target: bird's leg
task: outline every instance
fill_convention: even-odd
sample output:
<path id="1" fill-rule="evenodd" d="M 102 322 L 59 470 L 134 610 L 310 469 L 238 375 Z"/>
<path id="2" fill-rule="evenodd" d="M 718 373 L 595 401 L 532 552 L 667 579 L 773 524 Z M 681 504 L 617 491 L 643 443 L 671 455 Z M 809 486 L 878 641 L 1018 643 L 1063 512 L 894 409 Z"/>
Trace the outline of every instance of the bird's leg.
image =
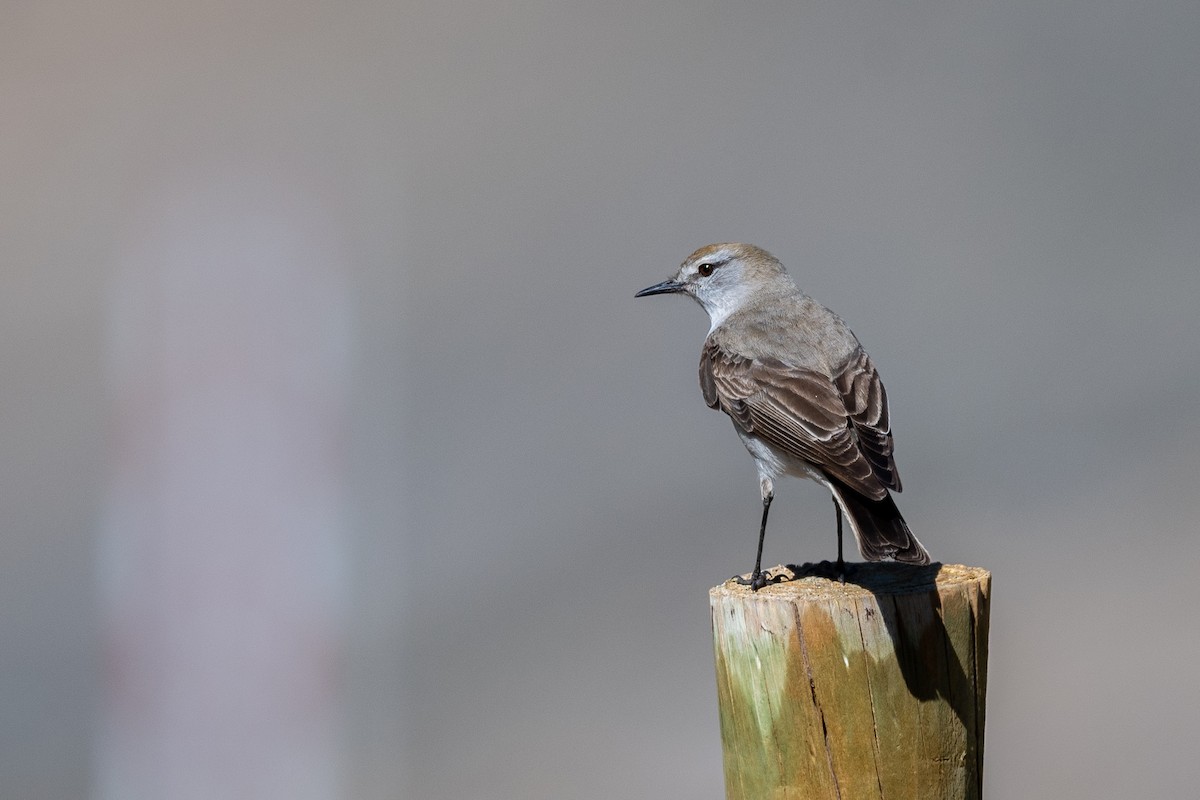
<path id="1" fill-rule="evenodd" d="M 833 502 L 835 506 L 835 511 L 837 523 L 837 558 L 836 567 L 838 578 L 841 583 L 845 583 L 845 563 L 843 559 L 842 515 L 840 506 L 835 496 Z"/>
<path id="2" fill-rule="evenodd" d="M 765 536 L 765 530 L 770 506 L 773 499 L 773 491 L 768 489 L 764 485 L 763 498 L 763 512 L 761 522 L 755 566 L 753 571 L 748 579 L 738 576 L 733 580 L 742 585 L 748 585 L 754 592 L 770 583 L 776 583 L 783 580 L 783 575 L 778 575 L 769 579 L 761 572 L 761 559 Z"/>
<path id="3" fill-rule="evenodd" d="M 769 509 L 774 495 L 768 495 L 763 501 L 763 512 L 760 527 L 760 532 L 757 549 L 755 566 L 753 574 L 755 578 L 761 577 L 761 560 L 765 537 L 765 531 Z"/>

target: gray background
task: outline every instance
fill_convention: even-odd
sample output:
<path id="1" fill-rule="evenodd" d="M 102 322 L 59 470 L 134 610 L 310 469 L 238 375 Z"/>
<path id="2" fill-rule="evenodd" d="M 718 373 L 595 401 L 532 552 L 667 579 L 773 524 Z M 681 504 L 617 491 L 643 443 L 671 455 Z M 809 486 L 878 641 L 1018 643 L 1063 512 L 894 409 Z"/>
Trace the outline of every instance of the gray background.
<path id="1" fill-rule="evenodd" d="M 991 798 L 1183 797 L 1195 791 L 1200 634 L 1193 605 L 1200 566 L 1196 464 L 1200 378 L 1200 6 L 1192 2 L 836 3 L 6 3 L 0 34 L 0 271 L 0 469 L 4 530 L 0 551 L 0 774 L 13 797 L 82 797 L 92 792 L 99 697 L 95 537 L 111 476 L 105 333 L 126 218 L 172 169 L 253 168 L 316 188 L 343 249 L 353 332 L 347 372 L 345 499 L 348 508 L 342 797 L 721 797 L 721 775 L 706 589 L 751 565 L 759 503 L 752 464 L 724 419 L 703 407 L 694 372 L 707 321 L 693 303 L 632 293 L 667 277 L 693 248 L 712 241 L 754 241 L 780 256 L 802 287 L 847 318 L 878 364 L 891 396 L 905 515 L 937 559 L 990 567 L 994 581 L 985 785 Z M 833 547 L 829 502 L 817 488 L 789 480 L 778 489 L 766 562 L 830 558 Z"/>

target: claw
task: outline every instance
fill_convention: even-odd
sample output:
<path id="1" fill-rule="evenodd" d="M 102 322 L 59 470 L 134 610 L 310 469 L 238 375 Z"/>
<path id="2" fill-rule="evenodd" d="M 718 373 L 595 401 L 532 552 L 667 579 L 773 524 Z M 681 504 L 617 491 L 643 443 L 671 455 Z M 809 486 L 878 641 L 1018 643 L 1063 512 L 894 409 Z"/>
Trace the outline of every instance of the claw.
<path id="1" fill-rule="evenodd" d="M 749 586 L 751 590 L 756 592 L 765 586 L 773 584 L 779 583 L 785 580 L 785 575 L 781 573 L 770 577 L 768 573 L 756 570 L 748 576 L 734 576 L 733 580 L 740 585 Z"/>

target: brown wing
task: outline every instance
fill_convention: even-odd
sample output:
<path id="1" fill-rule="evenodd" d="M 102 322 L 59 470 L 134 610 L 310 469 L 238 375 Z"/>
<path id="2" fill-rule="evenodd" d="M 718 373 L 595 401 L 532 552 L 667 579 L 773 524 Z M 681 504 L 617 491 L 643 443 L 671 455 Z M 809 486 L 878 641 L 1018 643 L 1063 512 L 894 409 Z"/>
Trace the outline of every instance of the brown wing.
<path id="1" fill-rule="evenodd" d="M 708 406 L 725 411 L 740 429 L 761 438 L 778 449 L 821 468 L 832 477 L 875 501 L 885 497 L 888 488 L 899 490 L 900 485 L 893 458 L 886 395 L 869 357 L 859 347 L 832 380 L 819 372 L 771 360 L 746 358 L 723 350 L 711 340 L 705 343 L 700 366 L 700 384 Z"/>
<path id="2" fill-rule="evenodd" d="M 903 490 L 893 455 L 894 443 L 891 432 L 889 410 L 886 392 L 873 363 L 865 352 L 859 347 L 836 375 L 834 381 L 846 405 L 848 417 L 858 437 L 859 450 L 870 462 L 876 476 L 883 485 L 898 492 Z"/>

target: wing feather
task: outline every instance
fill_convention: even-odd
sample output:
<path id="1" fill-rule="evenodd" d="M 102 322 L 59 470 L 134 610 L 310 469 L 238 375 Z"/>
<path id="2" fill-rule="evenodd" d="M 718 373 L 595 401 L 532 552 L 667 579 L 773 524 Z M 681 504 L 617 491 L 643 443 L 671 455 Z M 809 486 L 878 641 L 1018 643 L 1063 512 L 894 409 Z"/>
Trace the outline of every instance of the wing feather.
<path id="1" fill-rule="evenodd" d="M 725 351 L 711 337 L 705 344 L 700 363 L 700 383 L 707 405 L 726 412 L 740 429 L 758 437 L 780 450 L 812 464 L 865 496 L 878 500 L 886 496 L 887 488 L 901 489 L 895 466 L 886 395 L 873 363 L 859 347 L 831 378 L 815 370 L 787 364 L 777 360 L 749 358 Z"/>

